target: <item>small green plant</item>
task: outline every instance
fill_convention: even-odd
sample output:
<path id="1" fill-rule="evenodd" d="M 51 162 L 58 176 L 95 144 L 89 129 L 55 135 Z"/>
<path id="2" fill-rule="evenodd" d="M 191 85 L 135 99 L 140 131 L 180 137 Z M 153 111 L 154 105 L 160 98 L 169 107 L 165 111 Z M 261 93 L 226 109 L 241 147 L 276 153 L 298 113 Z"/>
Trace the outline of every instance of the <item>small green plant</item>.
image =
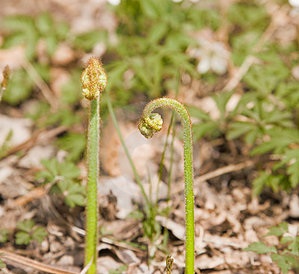
<path id="1" fill-rule="evenodd" d="M 6 266 L 6 265 L 0 258 L 0 269 L 3 268 L 7 267 Z"/>
<path id="2" fill-rule="evenodd" d="M 23 221 L 18 223 L 17 226 L 17 232 L 15 235 L 15 243 L 18 245 L 27 245 L 31 243 L 32 242 L 36 242 L 40 243 L 44 240 L 47 235 L 47 232 L 44 227 L 34 224 L 36 223 L 32 220 L 25 220 Z"/>
<path id="3" fill-rule="evenodd" d="M 241 65 L 245 58 L 252 53 L 252 50 L 260 37 L 262 36 L 268 24 L 270 19 L 265 7 L 257 4 L 255 1 L 245 2 L 239 1 L 231 5 L 228 10 L 228 18 L 229 22 L 233 25 L 235 29 L 231 35 L 232 57 L 233 62 L 238 66 Z"/>
<path id="4" fill-rule="evenodd" d="M 46 184 L 51 184 L 50 193 L 55 194 L 63 195 L 65 203 L 66 204 L 71 207 L 77 206 L 83 206 L 85 203 L 85 194 L 84 188 L 78 180 L 80 173 L 78 167 L 71 162 L 60 162 L 56 159 L 51 159 L 47 160 L 43 160 L 42 162 L 44 169 L 36 174 L 36 179 L 41 181 Z"/>
<path id="5" fill-rule="evenodd" d="M 100 95 L 105 88 L 107 83 L 107 76 L 99 60 L 91 57 L 86 68 L 83 72 L 81 77 L 82 87 L 82 93 L 84 97 L 90 101 L 90 108 L 88 129 L 87 152 L 87 166 L 88 170 L 87 189 L 86 223 L 85 250 L 85 266 L 89 265 L 88 272 L 90 274 L 95 274 L 97 267 L 97 254 L 98 232 L 98 193 L 97 186 L 99 175 L 99 144 L 100 136 L 99 132 L 100 124 Z"/>
<path id="6" fill-rule="evenodd" d="M 8 103 L 12 105 L 16 105 L 24 101 L 29 98 L 31 94 L 33 89 L 34 83 L 27 75 L 26 71 L 23 69 L 18 69 L 20 70 L 17 70 L 12 74 L 11 78 L 7 87 L 7 92 L 4 93 L 3 97 L 3 101 Z"/>
<path id="7" fill-rule="evenodd" d="M 66 160 L 73 161 L 77 161 L 82 158 L 86 144 L 86 140 L 85 136 L 79 133 L 69 132 L 57 140 L 57 144 L 59 148 L 64 150 L 68 152 L 68 154 L 66 158 Z"/>
<path id="8" fill-rule="evenodd" d="M 185 274 L 194 274 L 194 258 L 195 254 L 194 243 L 194 205 L 193 182 L 193 163 L 192 159 L 193 157 L 192 140 L 191 121 L 188 112 L 184 106 L 176 100 L 168 98 L 161 98 L 152 101 L 145 106 L 138 127 L 140 131 L 146 138 L 150 138 L 157 132 L 161 130 L 163 123 L 161 116 L 157 113 L 152 113 L 156 108 L 165 107 L 171 108 L 178 113 L 182 121 L 183 125 L 184 147 L 184 170 L 185 190 L 185 194 L 186 234 L 186 238 L 185 247 L 186 251 L 185 258 Z"/>
<path id="9" fill-rule="evenodd" d="M 118 268 L 114 270 L 109 271 L 109 274 L 120 274 L 125 273 L 128 267 L 125 265 L 123 265 Z"/>
<path id="10" fill-rule="evenodd" d="M 288 69 L 273 50 L 265 51 L 261 59 L 264 63 L 253 66 L 248 72 L 243 80 L 248 89 L 240 98 L 234 109 L 229 110 L 228 105 L 235 92 L 223 92 L 213 96 L 220 118 L 214 119 L 207 113 L 197 108 L 193 107 L 189 108 L 191 116 L 198 119 L 199 123 L 195 122 L 193 127 L 195 140 L 202 137 L 211 138 L 222 137 L 226 140 L 237 140 L 244 143 L 249 153 L 245 157 L 263 157 L 263 161 L 259 161 L 259 170 L 258 175 L 253 182 L 253 193 L 258 196 L 266 187 L 270 188 L 276 192 L 282 190 L 288 191 L 297 187 L 299 182 L 299 148 L 298 114 L 299 96 L 293 79 L 289 77 Z"/>
<path id="11" fill-rule="evenodd" d="M 3 101 L 12 105 L 17 105 L 23 102 L 31 96 L 32 96 L 36 82 L 33 75 L 28 69 L 28 63 L 31 68 L 43 81 L 48 82 L 50 81 L 50 68 L 49 63 L 52 57 L 60 43 L 65 41 L 69 32 L 69 27 L 64 22 L 55 22 L 51 15 L 48 13 L 43 13 L 35 17 L 20 15 L 6 16 L 2 21 L 2 25 L 6 30 L 1 48 L 7 49 L 10 48 L 24 48 L 27 59 L 27 61 L 22 63 L 22 67 L 15 70 L 12 75 L 10 82 L 7 87 L 8 92 L 5 93 L 3 97 Z M 38 58 L 38 47 L 42 42 L 45 46 L 45 53 L 48 61 L 44 63 L 37 62 Z"/>
<path id="12" fill-rule="evenodd" d="M 197 43 L 191 36 L 192 31 L 197 31 L 203 28 L 211 27 L 213 30 L 217 30 L 221 23 L 221 18 L 216 9 L 205 6 L 201 7 L 193 2 L 186 5 L 182 2 L 178 3 L 169 0 L 165 1 L 150 0 L 146 1 L 140 0 L 133 1 L 120 1 L 119 5 L 113 6 L 113 10 L 118 19 L 118 23 L 116 31 L 118 42 L 117 44 L 108 43 L 108 52 L 114 56 L 118 56 L 118 59 L 114 61 L 107 67 L 107 71 L 111 80 L 107 90 L 113 90 L 113 96 L 115 99 L 115 105 L 122 105 L 127 104 L 134 95 L 142 93 L 151 98 L 161 97 L 170 89 L 176 89 L 178 85 L 177 77 L 185 72 L 191 75 L 196 75 L 190 56 L 185 52 L 189 47 Z M 131 77 L 125 77 L 128 72 Z M 129 49 L 134 48 L 134 51 Z"/>
<path id="13" fill-rule="evenodd" d="M 0 158 L 1 158 L 6 155 L 7 151 L 8 152 L 10 148 L 10 142 L 13 136 L 13 133 L 11 129 L 7 134 L 0 147 Z"/>
<path id="14" fill-rule="evenodd" d="M 270 254 L 272 260 L 278 265 L 282 272 L 284 274 L 288 273 L 289 270 L 294 269 L 299 269 L 299 238 L 298 233 L 295 235 L 291 235 L 288 230 L 288 224 L 284 222 L 277 226 L 271 227 L 265 237 L 270 236 L 275 236 L 279 238 L 279 243 L 277 246 L 271 245 L 267 245 L 262 242 L 255 242 L 250 244 L 245 250 L 254 252 L 258 254 Z"/>
<path id="15" fill-rule="evenodd" d="M 0 244 L 3 243 L 7 242 L 8 240 L 8 235 L 9 233 L 7 229 L 2 229 L 0 232 Z"/>
<path id="16" fill-rule="evenodd" d="M 23 15 L 15 15 L 4 18 L 3 23 L 4 26 L 8 32 L 6 36 L 3 44 L 3 48 L 8 48 L 24 44 L 26 53 L 28 59 L 32 60 L 36 57 L 37 53 L 36 49 L 40 41 L 43 40 L 46 46 L 46 50 L 49 55 L 52 55 L 57 47 L 60 41 L 65 40 L 69 32 L 69 28 L 67 24 L 62 22 L 55 22 L 52 17 L 49 13 L 43 13 L 35 17 Z"/>
<path id="17" fill-rule="evenodd" d="M 204 137 L 213 138 L 217 138 L 225 134 L 228 130 L 228 126 L 235 115 L 235 111 L 228 112 L 227 105 L 233 94 L 233 92 L 223 92 L 218 94 L 215 94 L 212 98 L 216 106 L 219 113 L 219 118 L 215 119 L 209 114 L 197 107 L 191 106 L 187 107 L 191 117 L 196 118 L 199 122 L 194 122 L 192 126 L 194 140 L 198 140 Z"/>

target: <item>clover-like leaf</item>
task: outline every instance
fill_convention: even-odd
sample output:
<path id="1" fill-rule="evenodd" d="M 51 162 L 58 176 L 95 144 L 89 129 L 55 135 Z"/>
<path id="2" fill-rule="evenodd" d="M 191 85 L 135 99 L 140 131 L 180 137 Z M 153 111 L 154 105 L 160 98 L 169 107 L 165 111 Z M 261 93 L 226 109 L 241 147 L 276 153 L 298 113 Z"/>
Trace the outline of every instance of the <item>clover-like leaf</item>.
<path id="1" fill-rule="evenodd" d="M 251 243 L 248 247 L 243 250 L 247 251 L 251 251 L 260 254 L 272 253 L 276 253 L 276 248 L 272 246 L 268 246 L 265 244 L 261 242 L 253 242 L 255 243 Z"/>

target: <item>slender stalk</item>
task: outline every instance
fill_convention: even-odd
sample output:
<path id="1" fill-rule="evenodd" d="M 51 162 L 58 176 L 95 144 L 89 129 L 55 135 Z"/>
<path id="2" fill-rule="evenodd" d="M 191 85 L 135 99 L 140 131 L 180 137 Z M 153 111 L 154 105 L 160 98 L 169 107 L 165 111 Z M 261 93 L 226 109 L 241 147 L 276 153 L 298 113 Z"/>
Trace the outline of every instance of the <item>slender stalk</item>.
<path id="1" fill-rule="evenodd" d="M 193 181 L 193 155 L 192 142 L 191 121 L 188 112 L 184 106 L 176 100 L 168 98 L 159 98 L 148 103 L 144 109 L 143 113 L 138 126 L 141 133 L 147 138 L 151 138 L 153 134 L 161 130 L 163 121 L 160 115 L 152 112 L 157 108 L 164 107 L 171 108 L 177 112 L 182 120 L 183 126 L 184 148 L 184 169 L 185 191 L 185 210 L 186 218 L 185 222 L 186 232 L 186 238 L 185 247 L 186 251 L 185 258 L 185 274 L 194 274 L 194 204 Z"/>
<path id="2" fill-rule="evenodd" d="M 85 250 L 85 265 L 92 261 L 91 265 L 87 273 L 96 273 L 97 244 L 98 242 L 98 211 L 97 186 L 99 175 L 99 109 L 99 98 L 90 102 L 90 113 L 88 129 L 87 154 L 88 177 L 87 186 L 87 196 L 86 219 L 86 227 Z"/>
<path id="3" fill-rule="evenodd" d="M 121 143 L 125 153 L 130 165 L 134 175 L 136 181 L 141 191 L 143 197 L 148 208 L 149 207 L 150 209 L 150 201 L 147 195 L 143 186 L 139 175 L 137 171 L 134 163 L 127 146 L 120 130 L 119 124 L 115 115 L 111 101 L 109 97 L 110 96 L 106 96 L 106 101 L 108 108 L 110 116 L 112 119 L 114 126 L 116 130 Z"/>
<path id="4" fill-rule="evenodd" d="M 87 153 L 87 164 L 88 170 L 87 189 L 87 193 L 86 197 L 87 201 L 86 212 L 86 225 L 85 248 L 85 266 L 90 265 L 87 272 L 89 274 L 97 274 L 97 255 L 98 233 L 98 193 L 97 186 L 99 175 L 99 146 L 100 136 L 99 132 L 100 128 L 100 95 L 107 83 L 107 78 L 103 68 L 99 60 L 91 57 L 86 68 L 83 72 L 81 77 L 82 87 L 82 92 L 84 97 L 90 100 L 90 106 L 88 130 Z"/>

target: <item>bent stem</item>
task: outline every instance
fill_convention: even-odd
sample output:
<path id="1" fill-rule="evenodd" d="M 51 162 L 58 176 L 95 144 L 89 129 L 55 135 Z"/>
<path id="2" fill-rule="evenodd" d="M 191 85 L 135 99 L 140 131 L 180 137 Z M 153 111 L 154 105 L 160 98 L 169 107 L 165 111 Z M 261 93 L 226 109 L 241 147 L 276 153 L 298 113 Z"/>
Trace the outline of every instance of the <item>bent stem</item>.
<path id="1" fill-rule="evenodd" d="M 177 112 L 182 120 L 183 126 L 184 150 L 184 169 L 185 191 L 185 209 L 186 219 L 185 221 L 186 233 L 185 250 L 186 248 L 185 259 L 185 274 L 194 274 L 194 206 L 193 181 L 193 168 L 192 164 L 193 162 L 192 135 L 190 118 L 188 112 L 184 106 L 176 100 L 168 98 L 159 98 L 148 103 L 144 109 L 143 113 L 138 126 L 141 133 L 147 138 L 151 138 L 153 134 L 161 130 L 163 121 L 160 115 L 152 112 L 157 108 L 164 107 L 171 108 Z"/>
<path id="2" fill-rule="evenodd" d="M 86 68 L 83 72 L 81 78 L 83 96 L 90 101 L 87 148 L 87 166 L 88 170 L 87 187 L 87 193 L 86 197 L 87 201 L 86 212 L 86 225 L 85 248 L 85 266 L 90 265 L 87 272 L 89 274 L 95 274 L 96 272 L 98 233 L 98 195 L 97 186 L 99 175 L 99 144 L 100 136 L 99 132 L 100 126 L 100 95 L 107 83 L 107 78 L 103 68 L 99 60 L 91 57 Z"/>

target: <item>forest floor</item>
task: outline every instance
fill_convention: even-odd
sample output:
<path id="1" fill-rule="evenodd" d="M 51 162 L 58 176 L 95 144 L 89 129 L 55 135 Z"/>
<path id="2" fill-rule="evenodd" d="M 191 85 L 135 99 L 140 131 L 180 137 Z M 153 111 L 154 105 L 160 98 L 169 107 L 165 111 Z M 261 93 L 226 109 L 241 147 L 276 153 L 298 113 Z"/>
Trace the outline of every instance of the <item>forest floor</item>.
<path id="1" fill-rule="evenodd" d="M 161 182 L 157 175 L 164 144 L 167 137 L 167 129 L 163 130 L 157 138 L 146 140 L 139 134 L 136 127 L 140 113 L 127 113 L 125 108 L 116 111 L 123 136 L 131 154 L 148 196 L 155 205 L 157 212 L 167 212 L 167 214 L 159 214 L 146 225 L 157 231 L 149 232 L 151 239 L 144 234 L 145 224 L 142 220 L 142 210 L 145 206 L 143 196 L 134 179 L 134 175 L 122 148 L 118 135 L 109 117 L 104 123 L 101 138 L 101 176 L 99 185 L 100 213 L 100 221 L 99 225 L 101 233 L 99 246 L 98 273 L 165 273 L 166 255 L 170 255 L 174 261 L 171 273 L 183 273 L 184 261 L 184 218 L 183 147 L 179 137 L 175 138 L 172 155 L 166 154 Z M 0 142 L 7 134 L 4 128 L 11 128 L 14 132 L 11 146 L 5 156 L 0 159 L 0 228 L 9 232 L 8 240 L 0 245 L 0 252 L 6 265 L 0 273 L 42 273 L 51 266 L 64 268 L 69 273 L 81 273 L 84 259 L 84 207 L 67 207 L 60 198 L 50 193 L 47 185 L 38 184 L 35 175 L 42 168 L 41 159 L 55 157 L 62 160 L 65 156 L 65 152 L 56 148 L 57 138 L 68 131 L 69 127 L 59 125 L 48 128 L 37 129 L 32 121 L 24 116 L 24 111 L 30 109 L 33 100 L 29 100 L 16 107 L 5 104 L 0 107 Z M 243 157 L 238 151 L 243 149 L 235 142 L 225 142 L 220 138 L 211 143 L 203 140 L 194 144 L 194 169 L 195 173 L 194 188 L 195 195 L 196 267 L 202 273 L 235 274 L 252 273 L 280 273 L 279 269 L 272 261 L 269 255 L 258 255 L 244 250 L 251 242 L 262 241 L 270 245 L 278 244 L 278 238 L 274 236 L 265 236 L 271 226 L 276 226 L 283 222 L 288 222 L 290 233 L 299 227 L 299 209 L 298 188 L 289 193 L 266 191 L 259 197 L 253 197 L 251 183 L 256 174 L 255 167 L 259 164 L 256 160 Z M 101 8 L 101 1 L 59 1 L 53 0 L 41 1 L 27 0 L 29 1 L 5 0 L 1 2 L 0 17 L 13 14 L 26 14 L 34 16 L 42 11 L 48 11 L 58 20 L 62 19 L 68 22 L 75 33 L 84 29 L 99 27 L 104 24 L 113 25 L 114 18 L 107 15 Z M 46 228 L 47 235 L 40 244 L 34 241 L 26 245 L 18 245 L 15 241 L 16 225 L 24 219 L 33 219 L 35 223 Z M 14 68 L 19 67 L 24 54 L 21 50 L 16 48 L 8 50 L 0 49 L 0 62 Z M 184 87 L 179 93 L 179 99 L 186 104 L 202 105 L 210 103 L 202 96 L 199 100 L 189 92 L 201 83 L 194 82 L 188 88 Z M 49 84 L 50 90 L 55 91 L 60 84 L 62 72 L 52 70 L 55 75 Z M 77 58 L 76 53 L 62 48 L 60 54 L 72 61 Z M 83 158 L 79 164 L 81 180 L 86 181 L 86 169 Z M 84 136 L 86 121 L 75 130 Z M 171 178 L 170 194 L 167 185 L 169 174 Z M 35 78 L 36 84 L 40 87 L 39 79 Z M 101 22 L 101 18 L 105 18 L 106 22 Z M 57 97 L 53 96 L 54 105 Z M 294 270 L 288 273 L 299 273 Z"/>

